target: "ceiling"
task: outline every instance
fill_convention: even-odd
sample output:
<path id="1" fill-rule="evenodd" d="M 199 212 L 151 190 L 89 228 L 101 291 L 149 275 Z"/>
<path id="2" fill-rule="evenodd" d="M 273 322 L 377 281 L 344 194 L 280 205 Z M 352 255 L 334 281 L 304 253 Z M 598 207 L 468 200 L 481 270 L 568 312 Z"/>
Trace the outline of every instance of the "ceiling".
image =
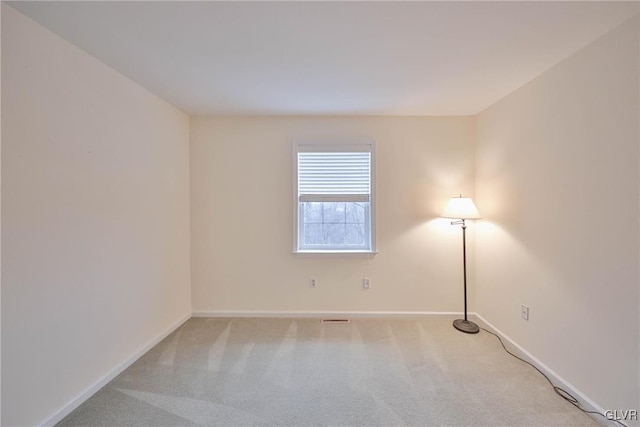
<path id="1" fill-rule="evenodd" d="M 154 2 L 38 2 L 20 1 L 10 5 L 189 114 L 202 115 L 471 115 L 479 112 L 638 12 L 639 2 L 303 2 Z"/>

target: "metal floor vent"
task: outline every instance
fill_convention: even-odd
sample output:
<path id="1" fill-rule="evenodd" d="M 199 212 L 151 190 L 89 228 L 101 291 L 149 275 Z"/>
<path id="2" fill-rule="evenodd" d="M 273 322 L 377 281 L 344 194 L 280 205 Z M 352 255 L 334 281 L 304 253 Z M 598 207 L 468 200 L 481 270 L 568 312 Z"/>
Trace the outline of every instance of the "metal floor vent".
<path id="1" fill-rule="evenodd" d="M 336 318 L 333 318 L 329 319 L 321 319 L 321 322 L 324 323 L 329 323 L 333 324 L 338 323 L 350 323 L 350 319 L 343 318 L 343 319 Z"/>

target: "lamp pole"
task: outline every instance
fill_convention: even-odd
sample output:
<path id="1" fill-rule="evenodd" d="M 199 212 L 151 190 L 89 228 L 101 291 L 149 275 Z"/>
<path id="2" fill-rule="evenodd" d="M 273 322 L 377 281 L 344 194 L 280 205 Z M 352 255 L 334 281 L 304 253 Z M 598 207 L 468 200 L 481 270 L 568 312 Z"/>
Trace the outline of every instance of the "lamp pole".
<path id="1" fill-rule="evenodd" d="M 467 333 L 474 334 L 479 332 L 479 327 L 475 323 L 468 320 L 467 299 L 467 277 L 466 254 L 466 228 L 467 228 L 465 219 L 460 219 L 460 220 L 451 222 L 452 225 L 461 225 L 463 242 L 463 279 L 464 301 L 464 319 L 458 319 L 454 320 L 453 325 L 459 331 Z"/>
<path id="2" fill-rule="evenodd" d="M 463 265 L 464 287 L 464 321 L 468 321 L 467 316 L 467 278 L 466 255 L 466 229 L 467 227 L 464 219 L 462 219 L 462 225 L 463 247 Z"/>

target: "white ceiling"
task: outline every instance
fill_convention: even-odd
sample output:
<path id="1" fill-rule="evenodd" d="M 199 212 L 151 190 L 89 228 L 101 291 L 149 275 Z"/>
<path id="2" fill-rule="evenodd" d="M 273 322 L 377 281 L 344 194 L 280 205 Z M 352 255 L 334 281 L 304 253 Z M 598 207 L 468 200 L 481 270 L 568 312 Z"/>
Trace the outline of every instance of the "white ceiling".
<path id="1" fill-rule="evenodd" d="M 458 115 L 476 114 L 638 12 L 639 3 L 633 2 L 184 2 L 146 2 L 10 2 L 12 6 L 186 112 L 192 114 L 257 114 Z"/>

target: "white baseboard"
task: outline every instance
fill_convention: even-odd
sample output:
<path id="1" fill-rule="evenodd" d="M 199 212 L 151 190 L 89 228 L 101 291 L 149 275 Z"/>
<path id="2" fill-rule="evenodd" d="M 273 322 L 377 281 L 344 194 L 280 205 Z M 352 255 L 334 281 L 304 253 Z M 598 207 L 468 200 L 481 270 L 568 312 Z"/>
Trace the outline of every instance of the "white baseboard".
<path id="1" fill-rule="evenodd" d="M 157 337 L 153 339 L 143 346 L 128 358 L 91 386 L 86 390 L 63 406 L 39 425 L 43 427 L 48 427 L 53 426 L 60 421 L 88 399 L 148 351 L 174 331 L 184 323 L 191 318 L 191 314 L 187 314 L 171 325 Z"/>
<path id="2" fill-rule="evenodd" d="M 473 312 L 473 316 L 485 327 L 498 335 L 503 339 L 509 342 L 517 350 L 516 354 L 523 358 L 534 365 L 548 376 L 551 381 L 556 385 L 570 392 L 579 402 L 582 408 L 591 411 L 595 411 L 604 414 L 605 410 L 550 368 L 518 344 L 512 339 L 494 326 L 479 314 Z M 612 422 L 603 417 L 592 416 L 596 421 L 607 424 Z"/>
<path id="3" fill-rule="evenodd" d="M 367 318 L 411 318 L 441 316 L 461 316 L 463 312 L 442 312 L 420 311 L 261 311 L 243 310 L 237 311 L 215 310 L 209 311 L 193 311 L 192 317 L 249 317 L 272 318 L 325 318 L 330 317 Z M 470 316 L 476 313 L 469 313 Z"/>

